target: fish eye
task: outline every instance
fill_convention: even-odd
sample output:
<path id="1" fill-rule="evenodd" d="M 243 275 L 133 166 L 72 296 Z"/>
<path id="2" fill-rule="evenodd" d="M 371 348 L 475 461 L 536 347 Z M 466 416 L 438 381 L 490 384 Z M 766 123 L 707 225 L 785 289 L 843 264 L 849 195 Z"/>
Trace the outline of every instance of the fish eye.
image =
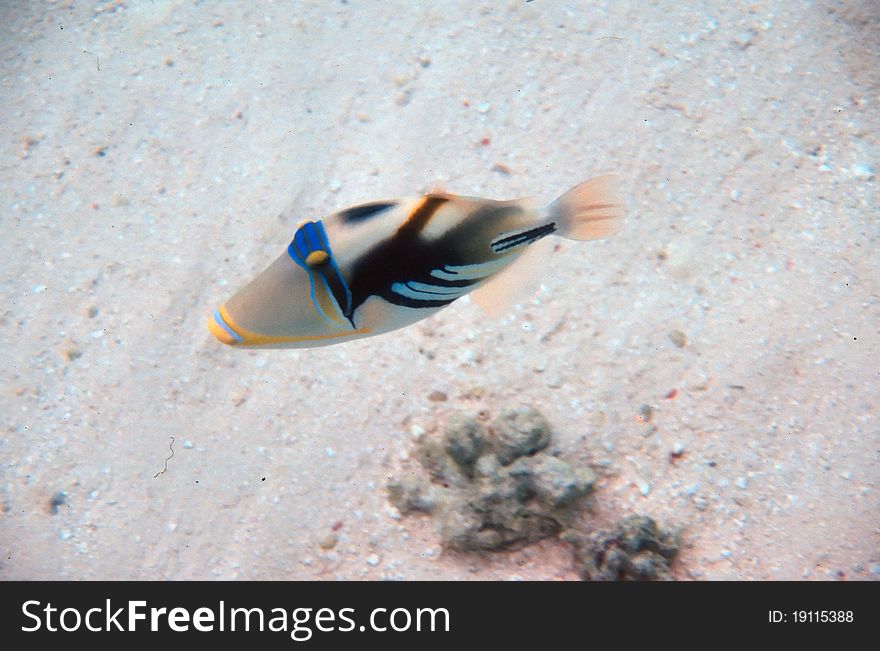
<path id="1" fill-rule="evenodd" d="M 313 268 L 319 267 L 327 264 L 330 258 L 327 252 L 322 250 L 314 250 L 306 257 L 305 262 L 308 267 Z"/>

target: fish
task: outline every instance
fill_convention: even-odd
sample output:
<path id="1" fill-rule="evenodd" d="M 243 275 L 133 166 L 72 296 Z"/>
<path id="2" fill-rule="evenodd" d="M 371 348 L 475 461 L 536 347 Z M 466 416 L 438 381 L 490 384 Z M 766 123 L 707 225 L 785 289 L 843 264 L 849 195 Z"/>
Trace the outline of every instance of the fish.
<path id="1" fill-rule="evenodd" d="M 509 272 L 523 264 L 529 250 L 550 235 L 576 240 L 594 240 L 613 234 L 623 213 L 612 175 L 597 177 L 577 185 L 545 206 L 530 198 L 505 201 L 456 195 L 438 191 L 404 198 L 374 201 L 350 207 L 316 220 L 301 221 L 285 251 L 263 271 L 219 307 L 208 320 L 208 329 L 222 344 L 246 348 L 309 348 L 330 345 L 391 332 L 429 317 L 467 294 L 490 311 L 511 294 Z M 529 265 L 538 276 L 551 263 L 546 253 Z"/>

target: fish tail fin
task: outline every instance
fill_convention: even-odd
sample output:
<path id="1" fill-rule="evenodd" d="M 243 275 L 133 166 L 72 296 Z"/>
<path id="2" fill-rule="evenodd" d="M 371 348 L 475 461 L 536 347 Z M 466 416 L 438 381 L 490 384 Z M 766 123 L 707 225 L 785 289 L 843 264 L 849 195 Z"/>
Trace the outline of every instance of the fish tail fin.
<path id="1" fill-rule="evenodd" d="M 572 240 L 591 240 L 611 236 L 616 231 L 618 222 L 624 211 L 616 193 L 616 177 L 612 175 L 604 175 L 584 182 L 574 187 L 546 207 L 549 219 L 557 224 L 559 235 Z"/>

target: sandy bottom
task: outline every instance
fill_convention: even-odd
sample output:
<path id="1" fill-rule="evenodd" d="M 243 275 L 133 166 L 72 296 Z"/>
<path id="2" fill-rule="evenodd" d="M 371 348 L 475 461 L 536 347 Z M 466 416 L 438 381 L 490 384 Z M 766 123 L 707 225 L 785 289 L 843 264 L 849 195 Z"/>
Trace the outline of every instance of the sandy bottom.
<path id="1" fill-rule="evenodd" d="M 162 1 L 32 3 L 21 0 L 0 6 L 2 314 L 0 578 L 138 579 L 576 579 L 567 546 L 552 540 L 511 553 L 482 556 L 445 552 L 429 516 L 402 517 L 388 503 L 384 484 L 404 465 L 417 434 L 440 427 L 453 409 L 490 415 L 529 403 L 544 412 L 565 455 L 596 467 L 602 478 L 585 529 L 641 512 L 685 533 L 675 576 L 681 579 L 880 579 L 880 481 L 878 181 L 880 119 L 880 12 L 873 2 L 596 3 L 592 2 L 434 2 L 420 13 L 408 2 L 199 3 Z M 240 351 L 219 345 L 204 328 L 210 311 L 284 249 L 297 223 L 361 201 L 407 195 L 439 184 L 451 192 L 500 198 L 533 195 L 547 201 L 586 177 L 616 171 L 629 212 L 618 236 L 594 244 L 557 240 L 538 291 L 500 321 L 488 320 L 467 298 L 410 329 L 314 351 Z M 320 547 L 332 530 L 339 540 L 330 550 Z"/>

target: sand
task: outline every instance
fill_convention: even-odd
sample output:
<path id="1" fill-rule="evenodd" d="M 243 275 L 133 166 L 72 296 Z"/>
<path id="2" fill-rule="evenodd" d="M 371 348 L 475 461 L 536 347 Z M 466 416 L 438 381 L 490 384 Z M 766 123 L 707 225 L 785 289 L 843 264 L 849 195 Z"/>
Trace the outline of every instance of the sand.
<path id="1" fill-rule="evenodd" d="M 388 503 L 385 484 L 404 465 L 419 434 L 441 427 L 452 410 L 490 415 L 530 403 L 543 411 L 566 458 L 590 465 L 600 474 L 586 530 L 641 512 L 685 533 L 674 574 L 677 579 L 880 579 L 880 498 L 878 216 L 880 12 L 872 2 L 435 2 L 419 10 L 410 2 L 199 3 L 162 1 L 32 3 L 21 0 L 0 7 L 3 296 L 0 468 L 0 577 L 7 579 L 576 579 L 568 546 L 557 541 L 483 557 L 444 551 L 429 516 L 402 516 Z M 443 187 L 451 192 L 500 198 L 530 195 L 548 201 L 586 177 L 616 172 L 629 211 L 619 234 L 590 244 L 557 240 L 538 290 L 500 320 L 487 319 L 467 298 L 413 327 L 380 337 L 315 350 L 243 351 L 221 346 L 204 327 L 212 310 L 284 249 L 297 223 L 355 203 Z"/>

